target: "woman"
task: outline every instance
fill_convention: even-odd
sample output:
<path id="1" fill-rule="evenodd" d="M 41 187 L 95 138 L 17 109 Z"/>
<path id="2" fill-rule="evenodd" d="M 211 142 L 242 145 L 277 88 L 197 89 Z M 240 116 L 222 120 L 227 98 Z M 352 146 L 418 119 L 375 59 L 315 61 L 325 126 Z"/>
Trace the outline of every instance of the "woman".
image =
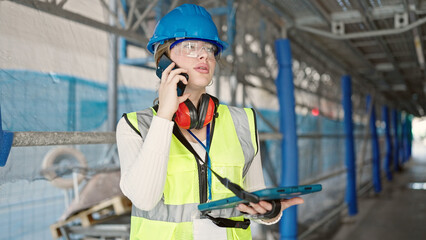
<path id="1" fill-rule="evenodd" d="M 157 66 L 164 54 L 173 61 L 162 73 L 159 90 L 159 104 L 143 111 L 125 114 L 117 125 L 117 143 L 121 166 L 121 190 L 133 203 L 131 226 L 131 239 L 251 239 L 250 228 L 246 228 L 244 216 L 249 216 L 264 224 L 276 223 L 281 217 L 281 211 L 293 205 L 303 203 L 301 197 L 283 201 L 279 204 L 262 201 L 258 203 L 241 204 L 234 209 L 217 210 L 207 214 L 200 213 L 197 208 L 198 204 L 235 195 L 221 184 L 212 171 L 251 191 L 265 188 L 264 183 L 260 156 L 257 152 L 258 142 L 254 111 L 219 104 L 217 99 L 205 93 L 212 80 L 217 60 L 227 44 L 219 39 L 216 27 L 211 17 L 205 9 L 197 5 L 185 4 L 165 15 L 157 25 L 153 36 L 148 44 L 148 50 L 154 54 Z M 183 95 L 179 97 L 176 90 L 179 81 L 186 85 Z M 232 219 L 223 226 L 214 220 L 223 218 Z"/>

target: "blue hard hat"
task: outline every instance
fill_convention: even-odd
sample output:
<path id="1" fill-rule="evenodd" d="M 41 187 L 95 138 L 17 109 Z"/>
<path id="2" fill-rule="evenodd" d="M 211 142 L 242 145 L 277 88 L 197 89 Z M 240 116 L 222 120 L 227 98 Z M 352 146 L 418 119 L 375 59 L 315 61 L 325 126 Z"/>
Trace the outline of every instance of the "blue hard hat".
<path id="1" fill-rule="evenodd" d="M 224 50 L 228 47 L 227 43 L 220 40 L 216 26 L 213 21 L 211 16 L 203 7 L 192 4 L 184 4 L 174 9 L 164 16 L 157 24 L 155 28 L 154 33 L 149 42 L 146 48 L 152 53 L 154 53 L 156 43 L 157 44 L 162 44 L 169 39 L 180 39 L 187 38 L 205 40 L 216 44 L 220 52 Z"/>

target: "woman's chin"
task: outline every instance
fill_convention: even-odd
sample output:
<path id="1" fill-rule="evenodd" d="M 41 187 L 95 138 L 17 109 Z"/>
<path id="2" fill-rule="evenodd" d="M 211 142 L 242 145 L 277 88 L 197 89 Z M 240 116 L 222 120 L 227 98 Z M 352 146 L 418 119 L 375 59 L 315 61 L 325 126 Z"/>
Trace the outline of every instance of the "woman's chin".
<path id="1" fill-rule="evenodd" d="M 189 83 L 187 84 L 189 84 L 195 88 L 200 88 L 200 87 L 204 88 L 208 86 L 211 81 L 210 79 L 204 78 L 198 78 L 194 80 L 193 81 L 191 77 L 189 79 Z M 189 87 L 188 85 L 187 87 Z"/>

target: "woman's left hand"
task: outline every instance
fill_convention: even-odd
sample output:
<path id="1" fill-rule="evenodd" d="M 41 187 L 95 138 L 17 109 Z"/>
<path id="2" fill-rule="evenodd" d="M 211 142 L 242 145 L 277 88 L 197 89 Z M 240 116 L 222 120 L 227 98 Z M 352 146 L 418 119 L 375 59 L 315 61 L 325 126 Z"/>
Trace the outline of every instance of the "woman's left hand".
<path id="1" fill-rule="evenodd" d="M 272 204 L 269 202 L 265 201 L 261 201 L 258 203 L 249 203 L 249 206 L 245 204 L 239 204 L 236 209 L 242 212 L 244 212 L 250 215 L 253 215 L 264 214 L 267 212 L 272 210 Z M 294 205 L 298 205 L 304 203 L 303 199 L 299 197 L 295 197 L 295 198 L 288 199 L 284 199 L 280 200 L 281 204 L 281 211 L 283 211 L 288 208 Z M 275 218 L 273 219 L 264 219 L 265 222 L 271 221 L 271 222 L 275 220 Z"/>

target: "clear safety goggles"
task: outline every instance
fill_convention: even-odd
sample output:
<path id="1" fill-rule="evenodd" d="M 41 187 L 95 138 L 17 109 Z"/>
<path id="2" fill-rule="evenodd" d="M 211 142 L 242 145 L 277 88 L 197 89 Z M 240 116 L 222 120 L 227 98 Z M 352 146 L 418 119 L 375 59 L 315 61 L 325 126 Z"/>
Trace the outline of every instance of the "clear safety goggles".
<path id="1" fill-rule="evenodd" d="M 176 53 L 181 56 L 185 56 L 195 58 L 199 57 L 202 53 L 207 53 L 207 57 L 210 59 L 215 59 L 215 58 L 218 54 L 218 47 L 215 45 L 211 43 L 203 41 L 197 40 L 190 40 L 182 39 L 184 40 L 179 40 L 175 42 L 171 45 L 170 49 L 175 49 Z"/>

